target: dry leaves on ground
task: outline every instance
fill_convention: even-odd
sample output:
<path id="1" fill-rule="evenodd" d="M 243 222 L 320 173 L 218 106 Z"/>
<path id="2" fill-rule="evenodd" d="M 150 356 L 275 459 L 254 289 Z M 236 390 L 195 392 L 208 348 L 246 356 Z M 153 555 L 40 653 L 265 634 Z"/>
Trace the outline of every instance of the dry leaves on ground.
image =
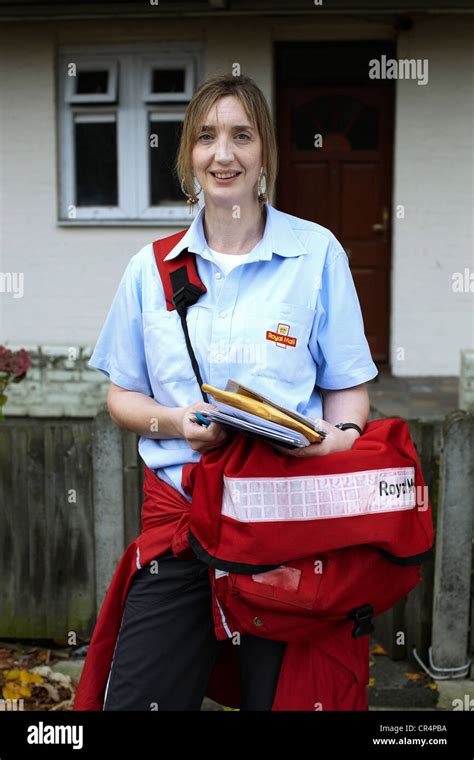
<path id="1" fill-rule="evenodd" d="M 62 650 L 55 654 L 54 650 L 35 646 L 25 646 L 16 641 L 11 647 L 3 646 L 0 650 L 0 698 L 0 711 L 5 711 L 11 709 L 30 711 L 41 710 L 72 710 L 75 693 L 75 684 L 71 677 L 53 669 L 50 666 L 69 657 L 68 653 Z"/>

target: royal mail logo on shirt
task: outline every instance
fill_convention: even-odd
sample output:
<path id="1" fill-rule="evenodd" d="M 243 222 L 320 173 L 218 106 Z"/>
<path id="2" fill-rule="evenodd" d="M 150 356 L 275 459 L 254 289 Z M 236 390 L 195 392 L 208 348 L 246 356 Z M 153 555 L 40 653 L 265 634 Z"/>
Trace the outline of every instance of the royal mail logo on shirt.
<path id="1" fill-rule="evenodd" d="M 278 323 L 277 330 L 276 332 L 269 330 L 266 331 L 266 339 L 275 342 L 279 347 L 286 348 L 287 346 L 296 347 L 297 338 L 290 335 L 290 325 L 283 323 Z"/>

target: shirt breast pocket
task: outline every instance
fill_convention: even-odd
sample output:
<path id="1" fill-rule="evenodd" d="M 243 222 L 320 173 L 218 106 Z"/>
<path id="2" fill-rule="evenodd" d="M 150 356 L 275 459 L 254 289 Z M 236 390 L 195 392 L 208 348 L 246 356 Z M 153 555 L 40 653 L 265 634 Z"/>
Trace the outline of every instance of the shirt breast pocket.
<path id="1" fill-rule="evenodd" d="M 246 308 L 241 317 L 243 326 L 241 338 L 247 345 L 247 352 L 253 352 L 255 360 L 252 369 L 252 374 L 266 376 L 282 382 L 292 383 L 297 380 L 301 372 L 303 363 L 310 358 L 308 343 L 312 328 L 314 316 L 314 311 L 310 308 L 302 305 L 289 303 L 276 303 Z"/>
<path id="2" fill-rule="evenodd" d="M 181 320 L 176 310 L 170 311 L 163 309 L 154 311 L 143 311 L 144 344 L 150 374 L 157 384 L 182 383 L 195 379 L 191 361 L 187 348 Z M 198 310 L 190 306 L 187 310 L 186 320 L 191 344 L 195 351 L 196 326 Z"/>

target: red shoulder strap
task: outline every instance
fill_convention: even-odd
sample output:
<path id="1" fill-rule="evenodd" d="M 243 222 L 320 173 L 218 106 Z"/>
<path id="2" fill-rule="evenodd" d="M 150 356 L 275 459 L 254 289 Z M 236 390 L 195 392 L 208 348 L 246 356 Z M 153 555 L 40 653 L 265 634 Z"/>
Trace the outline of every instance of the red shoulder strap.
<path id="1" fill-rule="evenodd" d="M 170 276 L 170 274 L 184 266 L 186 268 L 189 282 L 201 288 L 205 294 L 206 289 L 199 277 L 196 266 L 195 258 L 195 254 L 185 249 L 173 259 L 166 261 L 163 260 L 169 252 L 174 248 L 188 230 L 183 230 L 179 232 L 153 242 L 153 250 L 158 270 L 163 286 L 166 298 L 167 310 L 174 310 L 175 306 L 172 302 L 173 291 Z"/>

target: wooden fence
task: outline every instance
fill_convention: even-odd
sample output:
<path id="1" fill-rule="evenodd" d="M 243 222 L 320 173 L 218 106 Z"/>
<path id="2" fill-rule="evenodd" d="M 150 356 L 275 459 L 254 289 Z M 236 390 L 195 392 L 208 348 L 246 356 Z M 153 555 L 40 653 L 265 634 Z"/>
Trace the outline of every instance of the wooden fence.
<path id="1" fill-rule="evenodd" d="M 139 532 L 140 522 L 142 468 L 138 457 L 135 434 L 121 431 L 111 422 L 106 411 L 91 419 L 10 418 L 0 423 L 0 638 L 49 638 L 68 643 L 73 633 L 78 640 L 90 637 L 104 595 L 124 548 Z"/>
<path id="2" fill-rule="evenodd" d="M 48 638 L 69 643 L 89 639 L 103 598 L 124 549 L 140 532 L 143 471 L 135 434 L 118 429 L 104 408 L 94 419 L 6 419 L 0 427 L 0 638 Z M 413 647 L 426 664 L 431 643 L 438 667 L 458 666 L 473 649 L 474 609 L 471 585 L 474 472 L 474 416 L 458 411 L 439 421 L 408 420 L 410 431 L 418 451 L 433 508 L 434 522 L 438 526 L 434 556 L 423 565 L 423 582 L 388 612 L 376 619 L 376 637 L 393 659 L 412 658 Z M 384 416 L 371 412 L 371 419 Z"/>

